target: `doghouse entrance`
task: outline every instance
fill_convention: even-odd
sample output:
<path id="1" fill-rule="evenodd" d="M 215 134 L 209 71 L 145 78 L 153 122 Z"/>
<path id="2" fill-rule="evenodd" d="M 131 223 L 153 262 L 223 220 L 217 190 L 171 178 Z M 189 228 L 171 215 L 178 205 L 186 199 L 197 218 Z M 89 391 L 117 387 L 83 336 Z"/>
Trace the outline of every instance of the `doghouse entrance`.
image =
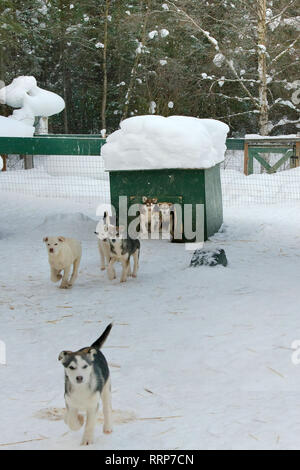
<path id="1" fill-rule="evenodd" d="M 130 206 L 135 205 L 139 206 L 140 223 L 139 227 L 141 238 L 150 239 L 167 239 L 173 242 L 183 242 L 183 231 L 182 214 L 183 196 L 168 196 L 152 197 L 144 195 L 146 196 L 130 196 Z"/>

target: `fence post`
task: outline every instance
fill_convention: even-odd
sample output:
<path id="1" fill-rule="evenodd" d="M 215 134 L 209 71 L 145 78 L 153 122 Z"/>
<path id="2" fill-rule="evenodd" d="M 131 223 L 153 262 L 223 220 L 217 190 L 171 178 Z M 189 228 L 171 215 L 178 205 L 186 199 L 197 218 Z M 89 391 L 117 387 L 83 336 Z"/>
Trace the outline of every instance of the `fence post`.
<path id="1" fill-rule="evenodd" d="M 7 156 L 5 155 L 0 155 L 0 159 L 1 157 L 3 161 L 3 166 L 1 171 L 7 171 Z"/>
<path id="2" fill-rule="evenodd" d="M 245 142 L 244 149 L 244 173 L 247 177 L 248 175 L 248 171 L 249 155 L 249 147 L 248 143 Z"/>
<path id="3" fill-rule="evenodd" d="M 39 122 L 36 131 L 36 135 L 48 135 L 48 117 L 41 117 L 39 120 Z"/>
<path id="4" fill-rule="evenodd" d="M 296 142 L 296 167 L 299 167 L 300 165 L 300 142 Z"/>
<path id="5" fill-rule="evenodd" d="M 34 157 L 31 155 L 25 155 L 23 156 L 24 160 L 24 168 L 25 170 L 29 170 L 34 168 Z"/>

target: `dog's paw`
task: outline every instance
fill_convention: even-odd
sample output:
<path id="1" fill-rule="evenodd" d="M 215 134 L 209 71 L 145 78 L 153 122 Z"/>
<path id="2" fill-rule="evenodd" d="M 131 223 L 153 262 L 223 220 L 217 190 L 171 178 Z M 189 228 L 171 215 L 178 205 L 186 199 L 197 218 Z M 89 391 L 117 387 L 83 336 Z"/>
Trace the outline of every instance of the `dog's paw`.
<path id="1" fill-rule="evenodd" d="M 60 285 L 60 289 L 69 289 L 70 287 L 69 283 L 63 283 Z"/>
<path id="2" fill-rule="evenodd" d="M 55 274 L 51 276 L 51 280 L 53 283 L 57 283 L 58 282 L 62 279 L 62 275 L 59 274 L 55 275 Z"/>
<path id="3" fill-rule="evenodd" d="M 81 446 L 88 446 L 93 444 L 94 442 L 94 440 L 92 436 L 84 436 L 81 442 Z"/>
<path id="4" fill-rule="evenodd" d="M 113 431 L 112 427 L 104 426 L 103 427 L 103 433 L 106 434 L 111 434 Z"/>
<path id="5" fill-rule="evenodd" d="M 108 277 L 110 281 L 112 281 L 116 279 L 116 274 L 108 271 Z"/>
<path id="6" fill-rule="evenodd" d="M 67 415 L 65 418 L 65 422 L 68 426 L 70 429 L 70 430 L 75 432 L 80 430 L 82 427 L 84 423 L 84 418 L 82 415 L 78 415 L 77 418 L 78 419 L 69 419 Z"/>
<path id="7" fill-rule="evenodd" d="M 102 266 L 101 269 L 101 271 L 105 271 L 106 269 L 106 267 Z"/>
<path id="8" fill-rule="evenodd" d="M 137 274 L 134 274 L 133 272 L 132 276 L 133 278 L 137 278 Z"/>
<path id="9" fill-rule="evenodd" d="M 75 422 L 70 422 L 69 425 L 70 430 L 75 432 L 79 431 L 82 427 L 82 424 L 78 421 L 73 421 Z"/>
<path id="10" fill-rule="evenodd" d="M 84 423 L 84 416 L 82 415 L 78 415 L 78 420 L 80 425 L 80 429 L 83 425 Z"/>

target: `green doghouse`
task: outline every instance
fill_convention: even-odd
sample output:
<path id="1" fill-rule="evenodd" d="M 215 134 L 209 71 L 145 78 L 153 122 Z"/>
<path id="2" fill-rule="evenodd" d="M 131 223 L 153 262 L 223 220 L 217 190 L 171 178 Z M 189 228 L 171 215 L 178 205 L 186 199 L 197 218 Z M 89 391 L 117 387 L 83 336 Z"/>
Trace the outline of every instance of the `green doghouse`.
<path id="1" fill-rule="evenodd" d="M 132 205 L 142 205 L 146 199 L 157 200 L 158 205 L 166 203 L 180 212 L 180 220 L 177 214 L 173 212 L 173 220 L 177 225 L 172 241 L 177 242 L 194 242 L 196 239 L 187 238 L 186 234 L 196 230 L 199 225 L 198 216 L 202 209 L 202 224 L 203 242 L 218 231 L 223 223 L 223 211 L 220 172 L 220 163 L 224 158 L 226 138 L 229 126 L 218 121 L 185 117 L 162 118 L 161 116 L 140 116 L 125 120 L 121 124 L 121 129 L 109 136 L 106 143 L 102 148 L 102 154 L 105 160 L 105 165 L 110 177 L 111 203 L 116 211 L 117 220 L 119 220 L 119 197 L 126 197 L 129 211 Z M 188 123 L 190 131 L 194 133 L 192 142 L 187 141 L 186 133 L 182 131 Z M 185 143 L 186 151 L 176 155 L 176 147 Z M 190 211 L 189 226 L 187 231 L 185 212 L 188 206 Z M 164 145 L 160 150 L 160 144 L 162 140 Z M 129 223 L 134 216 L 128 218 Z"/>

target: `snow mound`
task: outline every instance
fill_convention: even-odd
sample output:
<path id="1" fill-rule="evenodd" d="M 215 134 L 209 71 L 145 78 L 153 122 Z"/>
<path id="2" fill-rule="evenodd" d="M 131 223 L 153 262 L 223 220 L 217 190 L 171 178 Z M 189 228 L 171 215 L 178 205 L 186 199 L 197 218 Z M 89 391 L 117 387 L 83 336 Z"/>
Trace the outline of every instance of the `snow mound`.
<path id="1" fill-rule="evenodd" d="M 254 139 L 252 140 L 265 139 L 267 138 L 272 139 L 293 139 L 298 137 L 300 137 L 295 134 L 282 135 L 274 136 L 264 136 L 257 134 L 246 134 L 245 136 L 245 140 L 249 140 Z"/>
<path id="2" fill-rule="evenodd" d="M 183 116 L 171 116 L 167 118 L 155 115 L 135 116 L 121 122 L 120 129 L 109 136 L 106 143 L 102 148 L 101 154 L 104 158 L 106 170 L 133 170 L 146 169 L 189 168 L 208 169 L 223 161 L 226 148 L 226 139 L 229 129 L 227 125 L 219 121 L 211 119 L 201 119 Z"/>
<path id="3" fill-rule="evenodd" d="M 43 157 L 43 166 L 45 170 L 49 175 L 54 176 L 77 176 L 82 178 L 86 177 L 91 178 L 98 180 L 107 180 L 108 174 L 104 172 L 103 160 L 98 156 L 68 156 L 56 155 L 58 156 L 51 155 L 51 158 Z"/>
<path id="4" fill-rule="evenodd" d="M 0 103 L 5 104 L 14 108 L 19 108 L 15 110 L 10 118 L 19 122 L 29 127 L 31 132 L 36 117 L 49 117 L 62 111 L 65 107 L 65 102 L 61 97 L 54 93 L 44 90 L 38 86 L 35 78 L 31 76 L 21 76 L 17 78 L 9 85 L 0 89 Z M 7 118 L 2 117 L 3 131 L 1 132 L 6 132 L 6 126 L 9 126 Z M 13 135 L 15 136 L 28 137 L 28 135 L 19 135 L 18 133 Z M 5 133 L 1 136 L 12 136 Z M 32 132 L 29 136 L 33 136 Z M 11 127 L 9 131 L 11 133 Z"/>
<path id="5" fill-rule="evenodd" d="M 34 134 L 35 129 L 33 126 L 29 126 L 17 121 L 14 119 L 6 118 L 2 116 L 0 116 L 0 137 L 32 137 Z"/>
<path id="6" fill-rule="evenodd" d="M 37 227 L 38 231 L 42 233 L 42 236 L 64 236 L 73 238 L 77 238 L 80 240 L 92 239 L 96 239 L 94 232 L 96 228 L 97 222 L 91 218 L 87 216 L 82 213 L 74 213 L 70 214 L 57 214 L 46 217 L 43 223 Z"/>

